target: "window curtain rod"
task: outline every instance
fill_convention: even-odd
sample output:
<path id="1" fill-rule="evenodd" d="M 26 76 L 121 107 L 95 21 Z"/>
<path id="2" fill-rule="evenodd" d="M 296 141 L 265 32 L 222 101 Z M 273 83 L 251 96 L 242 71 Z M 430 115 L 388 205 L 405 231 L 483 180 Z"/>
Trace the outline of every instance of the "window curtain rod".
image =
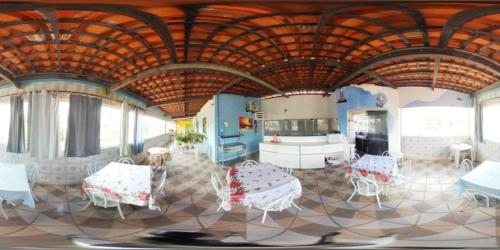
<path id="1" fill-rule="evenodd" d="M 83 96 L 88 96 L 88 97 L 105 99 L 107 100 L 119 102 L 124 102 L 121 100 L 117 100 L 107 97 L 100 96 L 98 95 L 90 94 L 82 92 L 69 91 L 65 91 L 47 90 L 47 92 L 52 92 L 70 94 L 75 94 Z M 12 94 L 4 95 L 0 95 L 0 98 L 8 97 L 13 96 L 23 96 L 28 94 L 31 92 L 40 92 L 43 90 L 38 90 L 34 91 L 29 91 L 22 93 Z M 138 109 L 144 109 L 137 106 L 129 103 L 127 102 L 130 107 L 131 105 L 131 108 Z"/>

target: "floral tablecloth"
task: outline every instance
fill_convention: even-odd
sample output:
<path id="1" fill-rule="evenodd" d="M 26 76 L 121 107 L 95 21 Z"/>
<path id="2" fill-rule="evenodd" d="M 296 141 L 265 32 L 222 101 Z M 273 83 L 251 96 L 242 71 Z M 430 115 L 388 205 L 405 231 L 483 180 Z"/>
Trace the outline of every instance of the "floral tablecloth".
<path id="1" fill-rule="evenodd" d="M 373 173 L 377 172 L 383 174 L 387 176 L 395 176 L 397 173 L 397 158 L 393 156 L 387 156 L 373 155 L 365 154 L 357 161 L 351 164 L 352 169 L 362 170 L 364 169 L 369 172 L 373 172 Z"/>
<path id="2" fill-rule="evenodd" d="M 301 184 L 298 178 L 284 172 L 277 167 L 270 164 L 258 164 L 258 165 L 246 168 L 230 168 L 228 172 L 228 179 L 231 190 L 231 203 L 251 207 L 263 207 L 276 200 L 288 194 L 293 193 L 297 194 L 297 198 L 301 197 L 302 191 Z"/>
<path id="3" fill-rule="evenodd" d="M 151 167 L 144 165 L 137 165 L 123 164 L 112 162 L 99 171 L 84 179 L 84 187 L 100 189 L 104 192 L 108 193 L 113 197 L 120 200 L 120 202 L 139 206 L 149 206 L 150 209 L 156 209 L 154 206 L 155 201 L 151 194 Z"/>

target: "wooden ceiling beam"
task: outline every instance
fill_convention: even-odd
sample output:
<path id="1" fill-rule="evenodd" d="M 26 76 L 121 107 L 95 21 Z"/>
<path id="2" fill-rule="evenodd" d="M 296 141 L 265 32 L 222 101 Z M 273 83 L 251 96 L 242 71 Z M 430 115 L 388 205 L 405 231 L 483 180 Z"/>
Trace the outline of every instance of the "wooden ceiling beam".
<path id="1" fill-rule="evenodd" d="M 485 16 L 490 15 L 496 14 L 500 14 L 500 5 L 489 6 L 481 7 L 477 8 L 467 9 L 456 14 L 450 17 L 442 29 L 440 37 L 438 46 L 443 48 L 448 46 L 448 44 L 453 35 L 457 30 L 460 26 L 466 23 L 471 20 Z"/>
<path id="2" fill-rule="evenodd" d="M 144 71 L 133 76 L 125 79 L 119 83 L 112 86 L 109 90 L 112 92 L 127 86 L 132 83 L 136 81 L 153 75 L 172 71 L 193 70 L 203 70 L 219 72 L 225 73 L 237 76 L 242 78 L 259 84 L 275 92 L 280 94 L 284 94 L 282 91 L 275 87 L 271 84 L 264 81 L 254 76 L 247 72 L 240 71 L 223 65 L 210 63 L 185 63 L 181 64 L 169 64 L 158 67 Z"/>
<path id="3" fill-rule="evenodd" d="M 372 78 L 373 78 L 387 86 L 393 88 L 397 88 L 392 82 L 386 79 L 386 78 L 379 75 L 375 72 L 366 69 L 362 72 Z"/>
<path id="4" fill-rule="evenodd" d="M 20 82 L 16 79 L 14 77 L 12 73 L 8 69 L 1 65 L 0 66 L 0 78 L 3 78 L 6 82 L 15 86 L 15 88 L 20 89 L 21 87 L 21 86 Z"/>
<path id="5" fill-rule="evenodd" d="M 342 87 L 348 84 L 348 82 L 364 71 L 381 64 L 400 58 L 411 58 L 417 56 L 438 56 L 442 58 L 449 58 L 464 61 L 471 64 L 477 65 L 481 68 L 490 72 L 495 77 L 500 77 L 500 63 L 486 57 L 471 52 L 458 49 L 448 48 L 426 47 L 415 47 L 411 48 L 404 48 L 384 53 L 364 61 L 353 68 L 340 79 L 333 87 L 334 89 Z"/>
<path id="6" fill-rule="evenodd" d="M 181 103 L 183 104 L 188 102 L 207 101 L 214 97 L 211 95 L 209 96 L 204 96 L 188 97 L 183 100 L 176 99 L 163 101 L 157 102 L 153 102 L 148 104 L 148 107 L 157 107 L 172 104 Z"/>

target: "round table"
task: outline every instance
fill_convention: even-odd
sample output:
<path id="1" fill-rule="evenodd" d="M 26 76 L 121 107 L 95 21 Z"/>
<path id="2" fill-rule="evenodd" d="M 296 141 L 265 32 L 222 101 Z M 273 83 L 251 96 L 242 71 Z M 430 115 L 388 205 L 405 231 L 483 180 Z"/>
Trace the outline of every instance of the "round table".
<path id="1" fill-rule="evenodd" d="M 165 161 L 170 160 L 170 153 L 168 149 L 167 148 L 159 147 L 152 147 L 147 150 L 149 154 L 150 162 L 157 166 L 163 166 L 165 162 Z"/>

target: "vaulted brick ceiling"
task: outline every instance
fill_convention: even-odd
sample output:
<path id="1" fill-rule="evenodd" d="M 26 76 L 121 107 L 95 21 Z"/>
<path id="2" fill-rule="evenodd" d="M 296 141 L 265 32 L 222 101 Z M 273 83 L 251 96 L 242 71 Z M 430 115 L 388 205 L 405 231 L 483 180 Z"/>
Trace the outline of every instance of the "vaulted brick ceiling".
<path id="1" fill-rule="evenodd" d="M 251 1 L 244 4 L 213 4 L 209 1 L 192 1 L 187 6 L 175 1 L 167 3 L 156 1 L 132 1 L 124 5 L 72 3 L 67 4 L 38 1 L 38 3 L 12 3 L 0 5 L 0 72 L 5 84 L 13 84 L 19 87 L 23 79 L 46 77 L 82 78 L 108 85 L 111 91 L 131 91 L 147 99 L 152 106 L 158 106 L 174 117 L 191 116 L 213 95 L 221 92 L 260 97 L 308 91 L 325 94 L 343 86 L 369 83 L 393 87 L 412 86 L 452 89 L 470 94 L 500 80 L 500 5 L 482 4 L 435 4 L 428 2 L 402 4 L 388 3 L 367 4 L 349 3 L 260 3 Z"/>

